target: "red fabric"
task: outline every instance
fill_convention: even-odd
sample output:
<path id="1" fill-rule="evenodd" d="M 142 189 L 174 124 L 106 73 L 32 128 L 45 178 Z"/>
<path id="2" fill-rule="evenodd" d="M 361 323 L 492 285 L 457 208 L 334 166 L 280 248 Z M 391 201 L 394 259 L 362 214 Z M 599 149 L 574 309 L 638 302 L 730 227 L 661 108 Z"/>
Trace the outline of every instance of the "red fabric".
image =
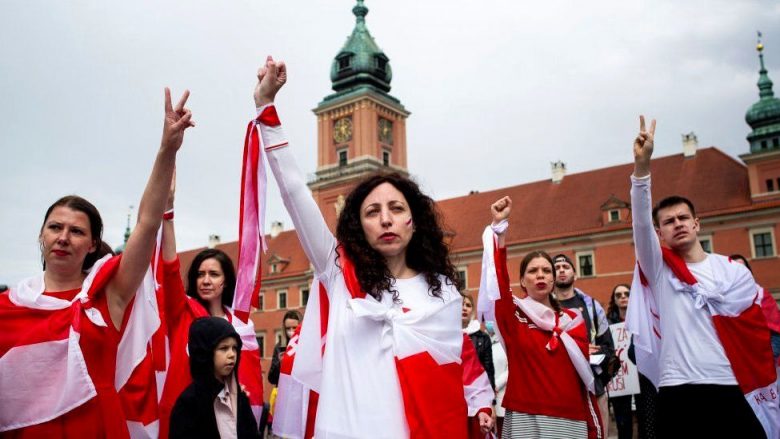
<path id="1" fill-rule="evenodd" d="M 439 365 L 427 351 L 400 360 L 395 359 L 404 402 L 404 408 L 411 438 L 464 438 L 468 437 L 464 421 L 467 417 L 467 409 L 463 393 L 463 374 L 461 365 L 454 363 Z"/>
<path id="2" fill-rule="evenodd" d="M 495 252 L 495 261 L 501 298 L 496 301 L 496 322 L 506 346 L 509 377 L 502 405 L 506 408 L 517 412 L 550 416 L 588 422 L 590 431 L 595 429 L 588 407 L 588 393 L 570 359 L 566 349 L 555 349 L 547 350 L 546 346 L 553 336 L 553 331 L 545 331 L 529 326 L 530 320 L 514 303 L 506 269 L 506 249 L 498 248 Z M 585 325 L 581 325 L 568 332 L 577 343 L 584 355 L 588 358 L 588 340 Z M 569 317 L 575 318 L 576 314 L 573 310 L 562 309 Z"/>
<path id="3" fill-rule="evenodd" d="M 254 120 L 248 123 L 245 139 L 243 158 L 239 218 L 239 247 L 238 251 L 239 257 L 236 291 L 245 294 L 242 280 L 247 274 L 243 271 L 256 267 L 256 272 L 252 274 L 253 281 L 250 296 L 250 307 L 259 308 L 259 292 L 261 284 L 261 265 L 254 260 L 245 260 L 259 257 L 259 253 L 252 255 L 250 251 L 242 252 L 242 247 L 249 244 L 244 240 L 256 239 L 256 236 L 244 236 L 248 234 L 258 233 L 259 224 L 244 224 L 244 216 L 249 208 L 254 214 L 255 220 L 259 221 L 259 208 L 257 196 L 258 190 L 257 172 L 260 165 L 260 145 L 259 134 Z M 237 312 L 246 313 L 246 315 L 242 315 L 242 319 L 247 319 L 249 310 L 235 305 L 242 302 L 239 297 L 234 297 L 234 306 Z M 274 105 L 266 108 L 276 114 Z M 263 114 L 257 118 L 258 122 Z M 250 205 L 245 204 L 248 200 Z M 278 115 L 276 119 L 278 125 Z M 258 243 L 262 247 L 262 242 Z"/>
<path id="4" fill-rule="evenodd" d="M 780 334 L 780 308 L 770 292 L 766 289 L 763 289 L 763 296 L 761 302 L 761 308 L 763 312 L 770 330 Z"/>
<path id="5" fill-rule="evenodd" d="M 121 255 L 106 262 L 94 280 L 88 294 L 91 300 L 86 307 L 76 300 L 69 308 L 53 311 L 44 311 L 18 307 L 11 303 L 6 294 L 0 295 L 0 352 L 4 354 L 15 345 L 28 344 L 36 339 L 41 339 L 46 333 L 66 337 L 71 323 L 80 334 L 80 346 L 86 362 L 88 371 L 97 391 L 97 396 L 75 409 L 48 422 L 3 433 L 2 438 L 73 438 L 92 437 L 129 438 L 123 409 L 114 385 L 114 377 L 118 344 L 132 307 L 131 301 L 124 314 L 125 318 L 119 331 L 114 327 L 111 320 L 104 290 L 118 268 Z M 96 308 L 108 326 L 104 327 L 96 326 L 82 314 L 83 308 Z M 46 292 L 43 294 L 71 301 L 80 289 L 60 292 Z M 46 341 L 58 339 L 49 337 Z"/>
<path id="6" fill-rule="evenodd" d="M 263 111 L 256 119 L 256 121 L 263 124 L 267 126 L 273 127 L 281 125 L 275 105 L 268 105 Z"/>
<path id="7" fill-rule="evenodd" d="M 483 373 L 485 372 L 483 367 L 480 362 L 475 348 L 468 335 L 464 333 L 463 338 L 463 348 L 461 356 L 463 372 L 462 380 L 463 384 L 469 384 L 473 382 Z"/>
<path id="8" fill-rule="evenodd" d="M 317 409 L 319 397 L 318 393 L 314 391 L 309 391 L 309 402 L 307 406 L 307 414 L 305 432 L 305 439 L 310 439 L 314 437 L 314 429 L 316 421 Z"/>
<path id="9" fill-rule="evenodd" d="M 187 297 L 180 275 L 180 266 L 179 259 L 172 261 L 164 261 L 162 265 L 163 280 L 162 285 L 166 294 L 163 311 L 165 315 L 171 356 L 165 383 L 159 403 L 160 423 L 160 439 L 168 438 L 170 415 L 173 407 L 179 395 L 191 382 L 191 378 L 189 366 L 189 357 L 186 351 L 189 327 L 196 318 L 208 316 L 207 311 L 197 302 Z"/>
<path id="10" fill-rule="evenodd" d="M 759 388 L 764 387 L 775 381 L 776 377 L 775 372 L 772 368 L 761 366 L 774 363 L 772 352 L 768 347 L 770 343 L 770 335 L 766 328 L 766 322 L 760 307 L 754 304 L 737 317 L 731 317 L 716 315 L 712 317 L 715 328 L 739 385 L 744 394 Z"/>

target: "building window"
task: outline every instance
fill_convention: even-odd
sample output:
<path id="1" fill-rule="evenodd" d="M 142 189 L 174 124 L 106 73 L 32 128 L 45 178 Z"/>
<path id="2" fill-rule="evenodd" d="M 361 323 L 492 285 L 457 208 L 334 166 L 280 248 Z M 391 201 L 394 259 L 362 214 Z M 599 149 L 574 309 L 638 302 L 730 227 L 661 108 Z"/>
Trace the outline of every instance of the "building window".
<path id="1" fill-rule="evenodd" d="M 750 235 L 751 235 L 753 255 L 754 258 L 762 258 L 775 256 L 774 234 L 772 228 L 761 229 L 751 230 Z"/>
<path id="2" fill-rule="evenodd" d="M 264 293 L 260 291 L 258 301 L 259 304 L 257 309 L 259 310 L 257 311 L 263 311 L 264 309 Z"/>
<path id="3" fill-rule="evenodd" d="M 616 222 L 620 220 L 619 210 L 615 209 L 609 211 L 609 221 L 612 222 Z"/>
<path id="4" fill-rule="evenodd" d="M 339 166 L 346 166 L 347 164 L 347 150 L 341 150 L 339 151 L 338 152 L 338 158 Z"/>
<path id="5" fill-rule="evenodd" d="M 766 140 L 762 140 L 761 143 L 761 149 L 763 150 L 767 149 L 768 145 Z"/>
<path id="6" fill-rule="evenodd" d="M 339 65 L 339 69 L 342 70 L 349 68 L 351 63 L 351 56 L 342 56 L 338 61 Z"/>
<path id="7" fill-rule="evenodd" d="M 456 286 L 460 292 L 465 291 L 467 287 L 467 269 L 464 267 L 457 269 L 458 281 L 457 285 Z"/>
<path id="8" fill-rule="evenodd" d="M 375 62 L 376 68 L 382 71 L 384 71 L 386 67 L 387 63 L 387 60 L 381 57 L 375 57 Z"/>
<path id="9" fill-rule="evenodd" d="M 270 273 L 273 274 L 278 272 L 278 267 L 276 263 L 270 265 Z"/>
<path id="10" fill-rule="evenodd" d="M 706 253 L 712 253 L 713 249 L 712 241 L 712 237 L 709 235 L 699 235 L 699 240 L 703 249 Z"/>
<path id="11" fill-rule="evenodd" d="M 382 154 L 383 166 L 388 167 L 390 164 L 390 152 L 384 150 Z"/>
<path id="12" fill-rule="evenodd" d="M 275 341 L 276 345 L 281 345 L 282 343 L 282 331 L 280 330 L 276 330 L 275 333 Z"/>
<path id="13" fill-rule="evenodd" d="M 773 147 L 780 147 L 780 138 L 773 138 L 772 141 Z"/>
<path id="14" fill-rule="evenodd" d="M 277 290 L 278 305 L 277 309 L 283 309 L 287 308 L 287 290 L 279 290 L 278 292 Z"/>
<path id="15" fill-rule="evenodd" d="M 259 349 L 259 351 L 261 358 L 265 358 L 266 357 L 265 352 L 265 332 L 258 332 L 257 334 L 256 332 L 256 337 Z"/>
<path id="16" fill-rule="evenodd" d="M 308 303 L 309 297 L 310 292 L 309 287 L 302 287 L 300 288 L 301 294 L 301 306 L 305 307 Z"/>
<path id="17" fill-rule="evenodd" d="M 774 180 L 770 179 L 767 179 L 766 182 L 766 187 L 768 192 L 770 192 L 774 191 Z"/>
<path id="18" fill-rule="evenodd" d="M 587 252 L 577 252 L 576 254 L 577 266 L 578 264 L 577 271 L 579 277 L 588 277 L 595 276 L 594 254 L 591 250 Z"/>

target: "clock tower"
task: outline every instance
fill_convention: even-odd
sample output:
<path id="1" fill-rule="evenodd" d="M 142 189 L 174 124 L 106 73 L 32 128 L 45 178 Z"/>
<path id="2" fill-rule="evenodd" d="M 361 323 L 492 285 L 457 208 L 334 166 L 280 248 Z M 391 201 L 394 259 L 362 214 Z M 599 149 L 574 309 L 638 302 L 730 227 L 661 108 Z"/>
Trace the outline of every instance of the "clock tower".
<path id="1" fill-rule="evenodd" d="M 359 181 L 369 175 L 379 172 L 398 172 L 408 176 L 406 149 L 406 119 L 410 114 L 398 99 L 389 94 L 392 74 L 388 58 L 377 45 L 367 28 L 365 18 L 369 10 L 362 0 L 358 0 L 352 11 L 357 18 L 354 29 L 332 63 L 331 76 L 333 93 L 324 98 L 313 111 L 317 117 L 318 133 L 318 162 L 314 178 L 310 180 L 309 186 L 324 215 L 326 221 L 333 231 L 345 197 Z"/>

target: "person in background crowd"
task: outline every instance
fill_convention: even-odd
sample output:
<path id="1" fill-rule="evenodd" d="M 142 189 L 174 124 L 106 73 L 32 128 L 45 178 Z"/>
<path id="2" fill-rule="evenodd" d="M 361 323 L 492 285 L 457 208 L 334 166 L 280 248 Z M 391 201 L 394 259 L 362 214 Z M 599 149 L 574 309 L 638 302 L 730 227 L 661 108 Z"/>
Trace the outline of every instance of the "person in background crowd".
<path id="1" fill-rule="evenodd" d="M 563 308 L 577 309 L 582 313 L 589 335 L 589 349 L 590 355 L 604 355 L 603 360 L 597 365 L 592 366 L 594 370 L 597 400 L 602 418 L 604 433 L 608 437 L 608 398 L 606 386 L 616 370 L 608 371 L 608 366 L 614 359 L 615 353 L 613 340 L 605 312 L 601 304 L 590 296 L 574 286 L 577 277 L 572 260 L 567 255 L 559 254 L 553 258 L 556 273 L 555 288 L 555 297 Z"/>
<path id="2" fill-rule="evenodd" d="M 188 341 L 189 359 L 192 382 L 178 397 L 171 414 L 170 423 L 170 439 L 209 439 L 218 438 L 259 439 L 260 435 L 246 394 L 241 389 L 237 380 L 237 372 L 240 361 L 241 339 L 231 323 L 221 317 L 203 317 L 194 321 L 190 327 Z"/>
<path id="3" fill-rule="evenodd" d="M 269 397 L 269 403 L 270 417 L 266 418 L 266 425 L 267 429 L 272 430 L 273 426 L 273 416 L 276 399 L 278 395 L 278 384 L 282 358 L 290 341 L 299 325 L 302 320 L 301 314 L 296 310 L 289 310 L 284 315 L 282 321 L 282 326 L 281 339 L 274 347 L 270 366 L 267 378 L 269 383 L 274 386 Z"/>
<path id="4" fill-rule="evenodd" d="M 633 435 L 632 395 L 623 395 L 625 396 L 614 397 L 610 396 L 609 400 L 613 407 L 618 434 L 618 439 L 631 439 Z M 618 284 L 613 289 L 607 311 L 607 318 L 609 323 L 612 324 L 624 322 L 629 300 L 630 290 L 630 286 L 626 284 Z"/>
<path id="5" fill-rule="evenodd" d="M 505 410 L 502 404 L 508 379 L 508 371 L 507 356 L 498 334 L 495 330 L 493 321 L 486 321 L 486 328 L 491 337 L 493 361 L 495 377 L 495 384 L 496 398 L 494 404 L 495 409 L 497 437 L 501 437 L 505 414 Z"/>
<path id="6" fill-rule="evenodd" d="M 544 251 L 532 251 L 523 258 L 520 265 L 520 285 L 526 297 L 519 299 L 512 294 L 506 263 L 505 237 L 512 204 L 510 197 L 503 197 L 490 206 L 493 222 L 483 235 L 483 264 L 484 288 L 480 292 L 479 314 L 487 320 L 495 321 L 507 352 L 509 375 L 503 405 L 506 409 L 502 433 L 502 438 L 604 438 L 602 424 L 594 395 L 594 377 L 588 361 L 589 351 L 587 328 L 579 312 L 561 307 L 552 293 L 555 280 L 555 272 L 552 259 Z"/>
<path id="7" fill-rule="evenodd" d="M 770 292 L 759 285 L 759 289 L 762 291 L 761 308 L 767 321 L 767 324 L 771 332 L 770 339 L 774 358 L 777 362 L 780 356 L 780 309 Z M 752 268 L 745 257 L 739 254 L 732 254 L 730 257 L 733 261 L 744 264 L 752 274 L 753 272 Z"/>
<path id="8" fill-rule="evenodd" d="M 272 359 L 268 374 L 268 382 L 277 387 L 279 378 L 281 359 L 286 349 L 289 342 L 302 320 L 301 314 L 296 310 L 289 310 L 284 315 L 282 321 L 282 326 L 281 339 L 274 347 Z"/>
<path id="9" fill-rule="evenodd" d="M 479 361 L 487 374 L 492 388 L 495 389 L 495 373 L 492 355 L 492 343 L 489 335 L 481 329 L 481 325 L 479 321 L 474 319 L 475 307 L 472 295 L 464 295 L 462 311 L 462 324 L 463 330 L 470 338 L 475 348 L 478 355 Z"/>

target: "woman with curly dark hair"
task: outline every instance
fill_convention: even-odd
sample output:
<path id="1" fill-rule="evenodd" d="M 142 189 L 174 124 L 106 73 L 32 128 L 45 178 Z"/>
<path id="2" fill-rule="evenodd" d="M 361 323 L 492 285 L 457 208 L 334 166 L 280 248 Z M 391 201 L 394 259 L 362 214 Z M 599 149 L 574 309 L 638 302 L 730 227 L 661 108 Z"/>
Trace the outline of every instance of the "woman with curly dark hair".
<path id="1" fill-rule="evenodd" d="M 316 279 L 327 293 L 327 302 L 317 306 L 312 300 L 325 293 L 313 294 L 302 327 L 293 373 L 313 362 L 321 362 L 316 374 L 322 378 L 305 382 L 320 393 L 313 434 L 317 437 L 439 437 L 466 438 L 467 415 L 460 358 L 464 342 L 460 321 L 462 298 L 455 285 L 456 275 L 433 200 L 421 192 L 416 183 L 398 174 L 383 174 L 370 177 L 360 183 L 347 197 L 337 225 L 335 238 L 330 232 L 299 170 L 283 133 L 272 101 L 286 80 L 286 66 L 269 58 L 259 72 L 254 96 L 258 114 L 257 121 L 270 165 L 303 247 L 314 268 Z M 314 349 L 314 361 L 303 361 L 306 349 Z M 327 329 L 324 334 L 314 318 L 324 322 L 327 314 Z M 483 425 L 489 430 L 491 420 L 486 415 Z M 321 338 L 324 342 L 324 353 L 321 357 Z"/>

